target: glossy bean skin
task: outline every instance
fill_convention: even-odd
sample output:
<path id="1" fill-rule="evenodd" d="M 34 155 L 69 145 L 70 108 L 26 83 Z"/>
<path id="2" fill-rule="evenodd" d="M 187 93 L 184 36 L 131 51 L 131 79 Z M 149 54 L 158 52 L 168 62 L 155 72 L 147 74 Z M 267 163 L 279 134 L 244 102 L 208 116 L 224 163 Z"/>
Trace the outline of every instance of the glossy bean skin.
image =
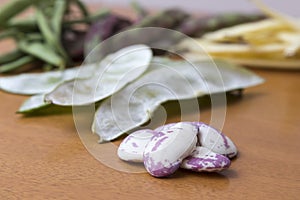
<path id="1" fill-rule="evenodd" d="M 163 131 L 157 133 L 151 140 L 147 145 L 144 152 L 144 163 L 145 167 L 150 174 L 155 177 L 163 177 L 168 176 L 174 173 L 179 167 L 183 159 L 192 153 L 192 152 L 196 146 L 197 140 L 197 128 L 191 124 L 185 123 L 176 123 L 176 124 Z"/>
<path id="2" fill-rule="evenodd" d="M 227 158 L 232 158 L 236 156 L 238 152 L 237 153 L 237 148 L 236 146 L 230 138 L 221 132 L 214 128 L 202 122 L 180 122 L 182 123 L 191 124 L 197 127 L 198 131 L 198 141 L 197 145 L 205 147 L 212 150 L 213 152 L 229 157 Z M 177 123 L 169 123 L 171 124 L 166 124 L 159 127 L 154 130 L 156 131 L 162 131 L 167 130 L 171 127 L 175 125 Z"/>
<path id="3" fill-rule="evenodd" d="M 201 171 L 207 172 L 211 172 L 220 171 L 229 168 L 231 162 L 227 157 L 220 154 L 215 153 L 209 149 L 204 147 L 198 146 L 196 148 L 191 155 L 184 159 L 180 167 L 186 169 L 187 169 L 198 172 L 203 172 Z"/>
<path id="4" fill-rule="evenodd" d="M 229 158 L 232 158 L 236 156 L 238 152 L 237 153 L 237 148 L 236 146 L 231 139 L 216 129 L 208 125 L 201 122 L 195 122 L 195 124 L 197 124 L 199 132 L 198 133 L 198 138 L 200 145 L 209 149 L 216 153 L 226 156 Z"/>
<path id="5" fill-rule="evenodd" d="M 139 130 L 132 133 L 125 138 L 120 145 L 118 149 L 118 154 L 119 158 L 125 161 L 138 162 L 144 163 L 143 162 L 143 154 L 146 146 L 154 135 L 157 134 L 155 131 L 148 129 L 142 129 L 144 130 Z"/>
<path id="6" fill-rule="evenodd" d="M 134 133 L 126 138 L 121 144 L 119 148 L 118 154 L 121 159 L 126 161 L 143 162 L 146 169 L 153 177 L 166 177 L 172 175 L 179 167 L 185 169 L 197 172 L 214 172 L 223 170 L 229 168 L 231 161 L 229 159 L 237 155 L 237 149 L 233 142 L 225 135 L 216 129 L 202 122 L 179 122 L 162 125 L 153 130 L 146 129 L 134 132 Z M 139 157 L 132 158 L 132 155 L 137 155 L 138 152 Z M 142 135 L 148 138 L 140 138 Z"/>

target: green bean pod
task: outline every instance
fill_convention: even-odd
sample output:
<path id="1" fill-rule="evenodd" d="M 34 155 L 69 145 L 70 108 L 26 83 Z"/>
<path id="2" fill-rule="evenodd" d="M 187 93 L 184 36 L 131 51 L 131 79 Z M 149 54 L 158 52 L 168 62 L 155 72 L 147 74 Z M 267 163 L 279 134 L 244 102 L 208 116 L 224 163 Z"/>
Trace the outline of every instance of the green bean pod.
<path id="1" fill-rule="evenodd" d="M 134 10 L 138 18 L 138 20 L 140 20 L 144 18 L 148 15 L 148 13 L 143 7 L 142 8 L 140 4 L 135 1 L 132 1 L 131 4 L 132 9 Z"/>
<path id="2" fill-rule="evenodd" d="M 26 35 L 26 39 L 31 42 L 37 42 L 37 41 L 41 42 L 45 39 L 44 38 L 40 33 L 36 32 L 37 33 L 29 33 Z"/>
<path id="3" fill-rule="evenodd" d="M 67 1 L 56 0 L 55 2 L 54 9 L 55 12 L 54 13 L 51 20 L 51 24 L 53 28 L 53 30 L 56 36 L 56 40 L 60 40 L 61 31 L 63 18 L 67 7 Z"/>
<path id="4" fill-rule="evenodd" d="M 10 19 L 18 14 L 30 6 L 42 0 L 12 0 L 14 1 L 10 1 L 6 4 L 0 8 L 0 27 L 4 26 Z"/>
<path id="5" fill-rule="evenodd" d="M 189 15 L 183 11 L 178 9 L 169 9 L 164 11 L 163 11 L 156 14 L 155 15 L 146 17 L 131 27 L 129 28 L 133 28 L 152 27 L 173 28 L 174 28 L 180 24 L 187 18 L 189 17 Z"/>
<path id="6" fill-rule="evenodd" d="M 22 51 L 40 59 L 48 63 L 58 67 L 63 68 L 65 67 L 65 60 L 51 48 L 48 44 L 44 44 L 40 42 L 28 42 L 28 41 L 23 39 L 19 41 L 18 46 Z"/>
<path id="7" fill-rule="evenodd" d="M 26 33 L 30 32 L 34 32 L 38 31 L 38 27 L 37 24 L 36 19 L 10 19 L 5 26 L 5 29 L 15 29 L 22 32 Z"/>
<path id="8" fill-rule="evenodd" d="M 83 23 L 85 24 L 89 24 L 93 22 L 109 15 L 110 13 L 111 12 L 107 9 L 103 9 L 99 10 L 99 11 L 88 16 L 80 19 L 71 20 L 69 21 L 65 21 L 62 23 L 63 27 L 67 27 L 71 26 L 75 24 L 79 24 Z"/>
<path id="9" fill-rule="evenodd" d="M 55 49 L 68 63 L 69 59 L 69 58 L 67 54 L 62 46 L 60 42 L 60 38 L 56 37 L 47 19 L 42 10 L 38 9 L 36 12 L 37 19 L 38 25 L 43 35 L 45 40 L 49 47 Z"/>
<path id="10" fill-rule="evenodd" d="M 18 34 L 18 32 L 14 29 L 10 29 L 8 30 L 2 31 L 0 34 L 0 40 L 7 38 L 16 38 Z"/>
<path id="11" fill-rule="evenodd" d="M 5 63 L 12 62 L 20 58 L 24 55 L 24 53 L 17 49 L 15 50 L 10 52 L 2 55 L 0 55 L 0 65 L 7 64 Z"/>
<path id="12" fill-rule="evenodd" d="M 28 64 L 36 60 L 34 57 L 30 56 L 24 56 L 16 60 L 5 64 L 0 66 L 0 73 L 3 73 L 11 71 L 16 69 L 26 64 Z"/>

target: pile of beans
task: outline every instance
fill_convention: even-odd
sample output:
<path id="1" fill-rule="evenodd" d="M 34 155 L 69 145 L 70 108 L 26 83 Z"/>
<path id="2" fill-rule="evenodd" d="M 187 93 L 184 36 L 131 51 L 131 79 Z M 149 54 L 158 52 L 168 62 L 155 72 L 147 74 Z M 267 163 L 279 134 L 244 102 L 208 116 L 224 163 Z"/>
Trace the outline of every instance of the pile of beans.
<path id="1" fill-rule="evenodd" d="M 118 155 L 121 160 L 132 162 L 143 162 L 146 169 L 153 177 L 164 177 L 169 176 L 175 172 L 179 167 L 190 170 L 200 172 L 204 171 L 209 172 L 220 171 L 228 168 L 232 162 L 229 160 L 237 155 L 237 149 L 234 143 L 227 136 L 215 129 L 201 122 L 180 122 L 163 125 L 154 130 L 146 129 L 134 132 L 125 138 L 120 145 L 118 149 Z"/>

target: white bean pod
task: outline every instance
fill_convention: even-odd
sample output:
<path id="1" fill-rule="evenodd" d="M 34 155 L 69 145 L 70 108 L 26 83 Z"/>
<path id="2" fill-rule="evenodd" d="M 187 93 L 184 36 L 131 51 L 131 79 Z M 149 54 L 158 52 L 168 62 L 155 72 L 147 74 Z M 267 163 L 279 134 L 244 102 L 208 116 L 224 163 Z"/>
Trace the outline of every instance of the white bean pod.
<path id="1" fill-rule="evenodd" d="M 157 177 L 161 177 L 168 176 L 174 173 L 179 167 L 183 159 L 192 153 L 196 146 L 197 140 L 197 134 L 198 132 L 197 127 L 188 123 L 177 123 L 168 128 L 156 134 L 147 145 L 144 152 L 144 164 L 147 171 L 153 176 Z"/>
<path id="2" fill-rule="evenodd" d="M 186 169 L 199 172 L 203 171 L 207 172 L 222 171 L 220 170 L 226 169 L 230 166 L 231 162 L 227 157 L 220 154 L 218 154 L 207 148 L 199 146 L 198 145 L 194 151 L 193 151 L 191 155 L 184 159 L 180 167 Z"/>
<path id="3" fill-rule="evenodd" d="M 216 93 L 233 90 L 239 88 L 245 88 L 262 82 L 263 80 L 250 72 L 230 64 L 218 61 L 218 68 L 215 68 L 215 62 L 210 62 L 204 61 L 191 63 L 184 61 L 176 61 L 169 59 L 156 57 L 151 60 L 149 68 L 137 79 L 129 84 L 113 95 L 102 102 L 95 114 L 92 131 L 98 134 L 103 141 L 110 141 L 131 130 L 145 123 L 151 118 L 151 114 L 164 102 L 172 100 L 178 100 L 198 97 L 202 95 Z M 216 73 L 222 74 L 221 79 L 216 78 Z"/>
<path id="4" fill-rule="evenodd" d="M 151 139 L 156 133 L 155 131 L 148 129 L 142 129 L 144 130 L 139 130 L 132 133 L 125 138 L 119 146 L 118 150 L 118 154 L 119 158 L 125 161 L 138 162 L 143 162 L 143 153 L 145 149 L 145 147 Z"/>

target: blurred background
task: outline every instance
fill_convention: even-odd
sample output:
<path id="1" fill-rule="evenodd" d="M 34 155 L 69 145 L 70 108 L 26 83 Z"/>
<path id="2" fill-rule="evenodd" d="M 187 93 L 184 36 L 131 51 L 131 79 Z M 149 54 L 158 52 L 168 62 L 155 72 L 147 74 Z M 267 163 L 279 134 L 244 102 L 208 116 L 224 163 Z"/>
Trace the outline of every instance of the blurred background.
<path id="1" fill-rule="evenodd" d="M 147 9 L 161 9 L 173 7 L 178 7 L 194 13 L 201 12 L 206 12 L 213 13 L 227 11 L 234 11 L 249 12 L 258 11 L 249 0 L 228 0 L 224 1 L 216 0 L 190 0 L 186 1 L 180 0 L 153 0 L 149 1 L 141 0 L 136 0 L 139 4 L 143 6 Z M 285 13 L 295 16 L 300 16 L 299 8 L 300 6 L 300 0 L 286 0 L 282 1 L 274 0 L 263 0 L 266 4 L 273 8 Z M 133 0 L 84 0 L 85 2 L 92 3 L 98 3 L 109 6 L 118 7 L 127 7 Z"/>
<path id="2" fill-rule="evenodd" d="M 228 0 L 224 1 L 214 0 L 191 0 L 187 1 L 177 0 L 152 0 L 148 1 L 144 0 L 81 0 L 83 4 L 76 5 L 76 1 L 70 1 L 72 6 L 71 12 L 65 12 L 64 7 L 67 0 L 57 0 L 53 1 L 37 0 L 0 0 L 0 5 L 11 2 L 1 10 L 0 21 L 3 25 L 4 32 L 2 38 L 7 39 L 1 41 L 0 45 L 1 53 L 10 53 L 15 56 L 11 60 L 7 59 L 5 55 L 1 65 L 0 72 L 9 72 L 21 68 L 27 71 L 25 65 L 32 66 L 36 65 L 48 70 L 58 67 L 63 67 L 75 65 L 76 61 L 80 62 L 84 57 L 83 51 L 89 52 L 102 41 L 119 32 L 128 28 L 156 26 L 170 29 L 174 29 L 192 37 L 199 38 L 205 33 L 214 31 L 218 29 L 255 20 L 262 19 L 256 13 L 260 11 L 251 0 Z M 296 17 L 300 17 L 299 9 L 300 1 L 292 0 L 279 1 L 273 0 L 260 0 L 269 8 L 280 13 Z M 273 29 L 263 35 L 259 34 L 255 34 L 255 41 L 258 40 L 264 45 L 267 41 L 273 42 L 278 41 L 292 46 L 292 52 L 298 51 L 294 41 L 299 41 L 299 33 L 286 36 L 288 39 L 281 39 L 275 40 Z M 49 51 L 54 55 L 56 59 L 49 59 L 48 56 L 42 55 L 43 51 L 28 52 L 28 46 L 32 44 L 36 45 Z M 145 10 L 148 15 L 147 17 L 154 16 L 151 20 L 142 20 L 144 13 L 139 10 Z M 211 14 L 210 19 L 219 14 L 219 18 L 215 18 L 211 21 L 207 16 L 199 21 L 201 15 L 203 17 L 208 14 Z M 280 55 L 280 59 L 286 59 L 286 46 Z M 81 9 L 86 14 L 85 8 L 90 10 L 91 16 L 82 15 Z M 253 15 L 259 18 L 248 18 L 242 15 L 248 14 Z M 291 64 L 299 66 L 298 60 Z M 35 7 L 31 4 L 35 2 L 39 2 Z M 14 21 L 10 18 L 16 14 Z M 275 54 L 272 53 L 270 57 L 275 58 Z M 168 11 L 162 14 L 158 11 Z M 235 13 L 240 15 L 230 15 L 230 13 Z M 266 39 L 256 39 L 265 36 Z M 18 20 L 23 17 L 26 21 Z M 293 62 L 290 58 L 286 62 Z M 299 28 L 291 28 L 295 31 Z M 37 15 L 34 11 L 39 11 Z M 56 23 L 52 23 L 55 18 Z M 56 29 L 54 26 L 61 27 Z M 225 51 L 228 53 L 227 46 Z M 138 4 L 133 6 L 134 2 Z M 56 44 L 52 44 L 54 40 Z M 272 52 L 276 52 L 273 48 Z"/>

